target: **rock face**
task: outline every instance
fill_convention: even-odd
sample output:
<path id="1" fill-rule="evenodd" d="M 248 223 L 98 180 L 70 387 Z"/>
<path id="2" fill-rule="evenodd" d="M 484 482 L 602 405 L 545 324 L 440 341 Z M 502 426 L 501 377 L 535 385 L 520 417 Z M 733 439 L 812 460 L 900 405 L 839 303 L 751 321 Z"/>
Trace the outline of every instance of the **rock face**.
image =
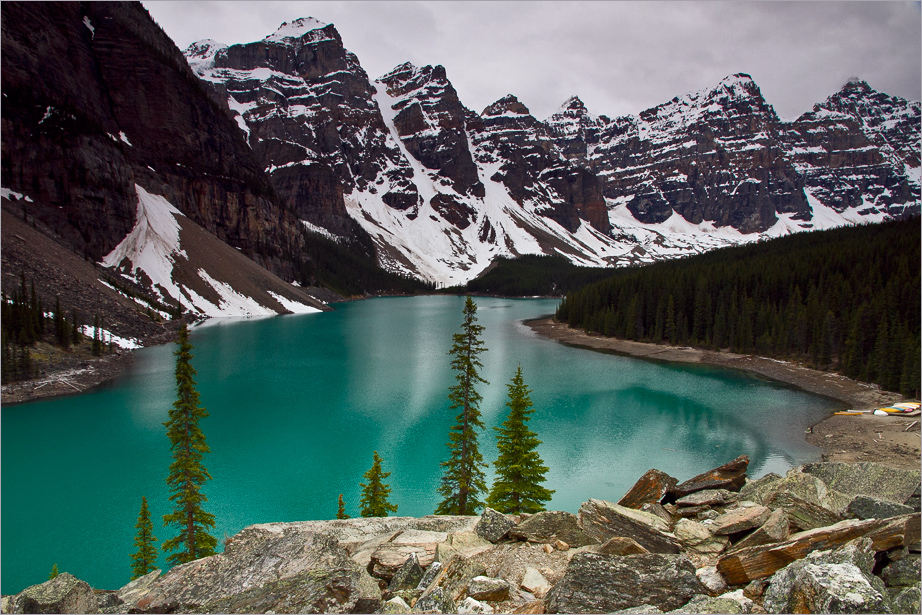
<path id="1" fill-rule="evenodd" d="M 641 604 L 652 605 L 664 611 L 679 607 L 696 594 L 706 592 L 697 579 L 694 566 L 685 556 L 654 554 L 623 556 L 611 556 L 589 553 L 581 553 L 574 556 L 563 578 L 548 594 L 546 601 L 548 613 L 598 613 L 611 612 Z"/>
<path id="2" fill-rule="evenodd" d="M 99 613 L 98 604 L 92 588 L 85 582 L 65 572 L 44 583 L 28 588 L 11 599 L 7 608 L 3 612 L 16 613 Z"/>

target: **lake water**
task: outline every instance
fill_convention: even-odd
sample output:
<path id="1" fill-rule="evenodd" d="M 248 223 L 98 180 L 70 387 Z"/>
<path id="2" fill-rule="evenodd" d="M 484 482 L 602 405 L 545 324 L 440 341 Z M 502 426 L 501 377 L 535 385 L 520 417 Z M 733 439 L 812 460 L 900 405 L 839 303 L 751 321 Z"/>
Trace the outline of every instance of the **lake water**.
<path id="1" fill-rule="evenodd" d="M 376 449 L 383 458 L 398 515 L 430 515 L 440 499 L 436 491 L 455 413 L 448 410 L 447 390 L 454 382 L 447 353 L 462 320 L 463 297 L 379 298 L 335 306 L 335 312 L 237 321 L 214 320 L 191 331 L 198 388 L 210 416 L 201 423 L 211 450 L 204 461 L 214 480 L 206 482 L 207 510 L 216 515 L 218 542 L 253 523 L 334 518 L 339 494 L 344 494 L 348 514 L 358 517 L 359 485 Z M 506 385 L 520 364 L 535 405 L 531 427 L 543 442 L 538 450 L 549 469 L 545 486 L 556 491 L 547 508 L 574 512 L 589 498 L 617 500 L 646 470 L 655 467 L 683 480 L 746 453 L 751 459 L 751 477 L 819 459 L 819 450 L 803 441 L 806 427 L 822 419 L 835 403 L 745 373 L 705 366 L 671 365 L 572 348 L 536 336 L 521 321 L 554 312 L 557 301 L 477 298 L 479 323 L 486 327 L 482 414 L 487 427 L 479 442 L 486 462 L 497 456 L 493 429 L 505 419 Z M 2 408 L 2 591 L 5 595 L 46 580 L 53 564 L 98 588 L 115 589 L 128 582 L 135 527 L 142 496 L 147 496 L 159 545 L 175 533 L 161 524 L 169 505 L 165 480 L 171 455 L 163 424 L 175 396 L 173 344 L 139 350 L 134 365 L 114 381 L 80 395 Z"/>

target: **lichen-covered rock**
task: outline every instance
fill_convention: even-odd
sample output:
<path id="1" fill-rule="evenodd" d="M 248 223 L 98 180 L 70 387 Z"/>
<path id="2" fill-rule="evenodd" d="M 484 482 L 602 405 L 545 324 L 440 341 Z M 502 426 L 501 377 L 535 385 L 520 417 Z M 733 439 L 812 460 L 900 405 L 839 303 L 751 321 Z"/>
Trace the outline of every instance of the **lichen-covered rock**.
<path id="1" fill-rule="evenodd" d="M 217 608 L 229 613 L 250 603 L 266 610 L 279 610 L 270 603 L 274 598 L 292 605 L 291 600 L 306 601 L 317 599 L 322 606 L 311 607 L 305 603 L 300 608 L 343 609 L 347 612 L 358 607 L 373 610 L 380 606 L 381 594 L 377 584 L 363 567 L 356 563 L 332 536 L 320 533 L 302 532 L 296 523 L 247 527 L 227 542 L 224 552 L 175 567 L 156 581 L 152 590 L 137 602 L 137 609 L 150 611 L 191 610 L 206 604 L 221 603 Z M 297 583 L 286 581 L 297 576 L 306 587 L 299 589 Z M 234 595 L 249 592 L 242 602 L 232 600 Z M 293 599 L 286 598 L 284 592 L 289 589 L 298 593 Z"/>
<path id="2" fill-rule="evenodd" d="M 133 608 L 137 606 L 138 601 L 146 595 L 151 589 L 162 572 L 158 569 L 143 576 L 133 580 L 118 590 L 117 595 L 123 604 L 127 605 L 127 608 Z"/>
<path id="3" fill-rule="evenodd" d="M 739 498 L 739 494 L 723 489 L 707 489 L 701 491 L 695 492 L 676 500 L 675 504 L 678 506 L 707 506 L 722 505 L 736 502 Z"/>
<path id="4" fill-rule="evenodd" d="M 821 612 L 826 613 L 877 613 L 889 611 L 889 599 L 882 581 L 870 573 L 874 563 L 873 551 L 870 539 L 859 539 L 832 551 L 814 552 L 776 572 L 764 595 L 763 605 L 769 613 Z"/>
<path id="5" fill-rule="evenodd" d="M 715 536 L 709 528 L 703 524 L 689 519 L 682 519 L 676 525 L 673 532 L 677 540 L 690 551 L 698 553 L 705 553 L 714 554 L 719 553 L 726 549 L 730 543 L 729 538 L 725 536 Z"/>
<path id="6" fill-rule="evenodd" d="M 899 469 L 871 462 L 850 463 L 838 462 L 804 464 L 802 472 L 818 477 L 830 488 L 847 495 L 852 496 L 861 494 L 904 504 L 920 486 L 920 470 Z"/>
<path id="7" fill-rule="evenodd" d="M 715 596 L 726 592 L 728 586 L 726 582 L 714 566 L 706 566 L 696 570 L 696 575 L 699 581 L 708 591 L 710 595 Z"/>
<path id="8" fill-rule="evenodd" d="M 544 544 L 552 544 L 557 540 L 562 540 L 571 546 L 577 547 L 597 543 L 596 539 L 589 535 L 579 524 L 576 516 L 569 512 L 555 511 L 543 511 L 530 516 L 519 523 L 509 531 L 509 536 L 530 542 Z"/>
<path id="9" fill-rule="evenodd" d="M 445 542 L 438 544 L 436 548 L 435 559 L 440 562 L 445 563 L 449 562 L 454 556 L 470 557 L 475 554 L 489 549 L 494 545 L 485 540 L 472 531 L 467 531 L 450 534 Z"/>
<path id="10" fill-rule="evenodd" d="M 580 525 L 595 542 L 603 543 L 613 537 L 625 537 L 630 538 L 652 553 L 679 553 L 679 547 L 675 540 L 667 534 L 670 527 L 658 516 L 602 500 L 591 499 L 581 505 L 578 515 Z"/>
<path id="11" fill-rule="evenodd" d="M 675 610 L 667 611 L 671 614 L 739 614 L 752 612 L 744 609 L 742 604 L 738 601 L 723 596 L 717 597 L 702 595 L 698 595 L 684 605 Z"/>
<path id="12" fill-rule="evenodd" d="M 841 520 L 842 516 L 823 506 L 812 503 L 797 496 L 783 491 L 778 491 L 770 496 L 764 504 L 773 510 L 785 510 L 790 524 L 795 530 L 803 531 L 832 525 Z"/>
<path id="13" fill-rule="evenodd" d="M 496 602 L 505 600 L 509 598 L 510 586 L 506 580 L 497 578 L 482 576 L 473 577 L 468 587 L 467 593 L 469 597 L 479 601 L 487 601 Z"/>
<path id="14" fill-rule="evenodd" d="M 399 615 L 411 613 L 411 608 L 404 599 L 398 596 L 384 602 L 381 609 L 381 613 L 385 615 Z"/>
<path id="15" fill-rule="evenodd" d="M 413 613 L 452 613 L 457 612 L 456 603 L 449 597 L 447 591 L 436 586 L 419 598 L 412 610 Z"/>
<path id="16" fill-rule="evenodd" d="M 908 587 L 888 588 L 887 592 L 892 606 L 892 613 L 919 615 L 920 611 L 920 599 L 922 596 L 918 582 L 916 585 Z"/>
<path id="17" fill-rule="evenodd" d="M 610 612 L 646 604 L 665 610 L 677 608 L 689 601 L 692 597 L 705 591 L 695 575 L 695 567 L 684 555 L 648 554 L 618 557 L 591 553 L 579 553 L 574 555 L 564 576 L 548 594 L 546 600 L 548 613 L 587 613 Z"/>
<path id="18" fill-rule="evenodd" d="M 8 607 L 11 613 L 99 613 L 97 598 L 89 584 L 65 572 L 45 582 L 27 588 L 10 599 Z"/>
<path id="19" fill-rule="evenodd" d="M 664 612 L 654 606 L 646 604 L 614 611 L 615 614 L 632 615 L 658 615 Z"/>
<path id="20" fill-rule="evenodd" d="M 752 506 L 754 507 L 739 508 L 729 511 L 713 520 L 713 525 L 710 526 L 710 531 L 716 535 L 728 535 L 743 531 L 760 527 L 767 520 L 771 513 L 771 510 L 763 506 Z"/>
<path id="21" fill-rule="evenodd" d="M 389 591 L 394 592 L 406 589 L 413 589 L 417 587 L 425 574 L 425 570 L 420 564 L 417 556 L 414 552 L 403 564 L 392 577 L 388 587 Z"/>
<path id="22" fill-rule="evenodd" d="M 515 524 L 513 520 L 506 515 L 490 508 L 485 508 L 479 522 L 475 528 L 477 535 L 494 544 L 507 535 L 509 531 Z"/>
<path id="23" fill-rule="evenodd" d="M 480 614 L 491 614 L 495 612 L 492 606 L 483 603 L 473 597 L 469 596 L 457 605 L 457 612 L 459 615 Z"/>
<path id="24" fill-rule="evenodd" d="M 913 507 L 887 500 L 870 496 L 859 494 L 852 499 L 847 508 L 847 514 L 851 517 L 861 519 L 880 518 L 889 518 L 903 515 L 910 514 L 914 511 Z"/>
<path id="25" fill-rule="evenodd" d="M 920 566 L 920 556 L 916 554 L 910 554 L 895 561 L 891 562 L 884 567 L 880 575 L 886 586 L 891 587 L 918 586 L 922 577 L 922 566 Z"/>
<path id="26" fill-rule="evenodd" d="M 790 523 L 786 512 L 782 508 L 772 512 L 764 523 L 757 529 L 743 538 L 729 549 L 732 551 L 749 547 L 780 542 L 786 540 L 790 534 Z"/>
<path id="27" fill-rule="evenodd" d="M 443 566 L 442 562 L 433 562 L 425 571 L 423 576 L 417 586 L 417 589 L 427 589 L 437 577 Z"/>

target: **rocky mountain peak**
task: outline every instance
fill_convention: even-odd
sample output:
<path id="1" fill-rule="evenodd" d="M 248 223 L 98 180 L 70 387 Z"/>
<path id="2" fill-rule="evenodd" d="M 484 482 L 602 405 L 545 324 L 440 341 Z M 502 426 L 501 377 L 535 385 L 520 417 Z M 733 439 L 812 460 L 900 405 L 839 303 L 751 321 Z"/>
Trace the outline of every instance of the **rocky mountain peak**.
<path id="1" fill-rule="evenodd" d="M 199 68 L 205 69 L 214 67 L 214 59 L 217 53 L 227 48 L 229 46 L 211 39 L 204 39 L 206 40 L 197 41 L 188 46 L 183 53 L 191 67 L 195 70 Z"/>
<path id="2" fill-rule="evenodd" d="M 283 23 L 276 31 L 262 40 L 266 42 L 295 45 L 324 40 L 341 40 L 338 33 L 333 25 L 322 22 L 312 17 L 306 17 Z"/>
<path id="3" fill-rule="evenodd" d="M 509 94 L 485 108 L 481 115 L 484 116 L 497 116 L 506 114 L 517 115 L 530 115 L 529 109 L 512 94 Z"/>

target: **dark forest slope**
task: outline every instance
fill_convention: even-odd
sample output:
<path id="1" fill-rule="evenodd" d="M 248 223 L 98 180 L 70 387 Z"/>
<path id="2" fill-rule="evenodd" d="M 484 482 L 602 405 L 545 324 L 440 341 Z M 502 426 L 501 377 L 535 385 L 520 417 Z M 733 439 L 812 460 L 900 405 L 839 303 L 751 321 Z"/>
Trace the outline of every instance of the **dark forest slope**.
<path id="1" fill-rule="evenodd" d="M 918 395 L 920 374 L 920 223 L 917 219 L 799 234 L 748 246 L 729 248 L 686 259 L 621 271 L 612 278 L 569 293 L 558 309 L 557 319 L 588 331 L 634 340 L 699 346 L 801 361 L 821 369 L 828 369 L 908 395 Z"/>

